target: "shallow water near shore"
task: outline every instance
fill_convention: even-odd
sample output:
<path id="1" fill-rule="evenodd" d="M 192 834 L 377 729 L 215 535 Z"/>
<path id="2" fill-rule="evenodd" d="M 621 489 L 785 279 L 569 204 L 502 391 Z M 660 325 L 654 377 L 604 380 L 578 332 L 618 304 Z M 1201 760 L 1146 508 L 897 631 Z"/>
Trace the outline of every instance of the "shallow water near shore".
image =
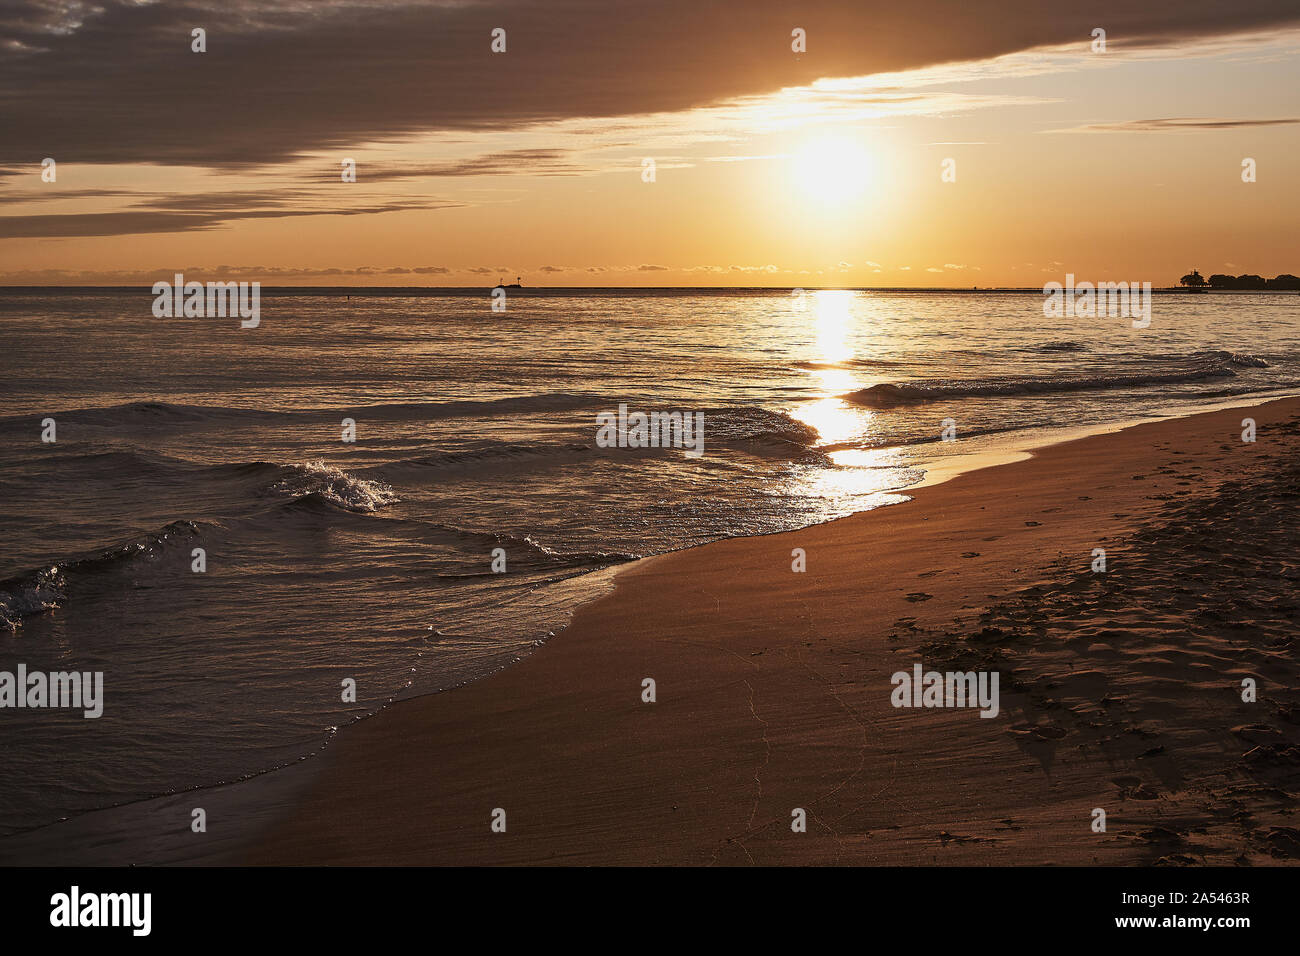
<path id="1" fill-rule="evenodd" d="M 1300 337 L 1294 296 L 1158 297 L 1151 328 L 1135 331 L 1125 319 L 1045 320 L 1033 295 L 810 293 L 801 304 L 789 294 L 513 296 L 505 314 L 471 298 L 268 296 L 256 331 L 221 320 L 153 320 L 146 292 L 0 295 L 0 338 L 6 357 L 7 408 L 1 422 L 0 669 L 104 671 L 105 716 L 92 721 L 69 709 L 6 712 L 0 835 L 116 803 L 227 781 L 290 763 L 321 746 L 333 730 L 401 695 L 441 690 L 506 667 L 557 628 L 600 585 L 591 571 L 724 537 L 792 529 L 892 502 L 947 462 L 1067 426 L 1087 429 L 1293 390 Z M 697 461 L 677 449 L 599 448 L 595 417 L 623 403 L 635 410 L 704 412 L 706 453 Z M 57 442 L 42 443 L 43 419 L 56 420 Z M 356 422 L 356 443 L 340 441 L 344 418 Z M 356 703 L 342 700 L 343 680 L 356 680 Z M 506 574 L 492 573 L 493 550 L 504 551 Z M 194 572 L 194 549 L 202 549 L 207 569 Z M 940 440 L 949 419 L 958 441 Z"/>

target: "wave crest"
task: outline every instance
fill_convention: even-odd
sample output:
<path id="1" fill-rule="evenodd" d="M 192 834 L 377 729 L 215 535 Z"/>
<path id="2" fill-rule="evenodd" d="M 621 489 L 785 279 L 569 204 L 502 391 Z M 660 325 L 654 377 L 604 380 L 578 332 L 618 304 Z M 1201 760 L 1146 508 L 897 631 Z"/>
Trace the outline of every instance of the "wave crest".
<path id="1" fill-rule="evenodd" d="M 376 480 L 359 478 L 319 460 L 286 466 L 292 472 L 273 485 L 271 491 L 295 499 L 313 496 L 349 512 L 370 513 L 400 500 L 389 485 Z"/>
<path id="2" fill-rule="evenodd" d="M 950 380 L 942 379 L 876 384 L 843 396 L 846 400 L 869 407 L 884 408 L 958 398 L 1010 396 L 1027 396 L 1065 392 L 1136 388 L 1168 384 L 1185 384 L 1206 380 L 1236 377 L 1238 368 L 1268 368 L 1270 363 L 1257 356 L 1223 350 L 1211 350 L 1199 352 L 1159 367 L 1125 373 L 1107 374 L 1054 375 L 1050 377 L 1018 377 L 991 379 Z"/>
<path id="3" fill-rule="evenodd" d="M 28 575 L 2 582 L 0 593 L 0 628 L 11 632 L 16 631 L 24 617 L 57 608 L 66 598 L 64 577 L 58 564 L 32 572 Z"/>

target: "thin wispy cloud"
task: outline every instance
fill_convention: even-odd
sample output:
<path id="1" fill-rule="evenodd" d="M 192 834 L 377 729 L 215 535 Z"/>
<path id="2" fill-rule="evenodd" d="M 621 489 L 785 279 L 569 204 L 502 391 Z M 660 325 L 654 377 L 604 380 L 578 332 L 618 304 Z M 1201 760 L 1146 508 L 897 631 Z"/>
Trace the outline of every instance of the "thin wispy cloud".
<path id="1" fill-rule="evenodd" d="M 1048 132 L 1076 133 L 1153 132 L 1180 132 L 1211 131 L 1296 125 L 1300 123 L 1300 118 L 1217 119 L 1209 118 L 1154 118 L 1082 125 Z"/>
<path id="2" fill-rule="evenodd" d="M 332 206 L 308 201 L 298 202 L 285 198 L 229 193 L 223 194 L 156 198 L 121 211 L 72 213 L 50 212 L 0 216 L 0 239 L 19 238 L 64 238 L 177 232 L 206 229 L 239 221 L 328 215 L 359 216 L 419 209 L 449 208 L 463 204 L 454 201 L 433 199 L 395 199 L 383 202 Z"/>
<path id="3" fill-rule="evenodd" d="M 434 178 L 523 175 L 536 176 L 571 176 L 593 173 L 595 169 L 575 161 L 572 153 L 562 149 L 548 148 L 526 148 L 433 163 L 420 163 L 405 161 L 366 164 L 360 173 L 366 183 L 376 183 L 415 179 Z M 322 164 L 317 178 L 330 184 L 339 180 L 339 167 Z"/>

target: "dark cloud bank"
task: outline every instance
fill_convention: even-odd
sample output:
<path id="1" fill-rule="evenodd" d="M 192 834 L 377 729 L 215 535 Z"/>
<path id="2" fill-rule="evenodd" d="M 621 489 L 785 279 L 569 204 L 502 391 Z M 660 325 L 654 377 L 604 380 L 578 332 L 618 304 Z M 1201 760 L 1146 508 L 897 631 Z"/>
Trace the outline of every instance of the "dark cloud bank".
<path id="1" fill-rule="evenodd" d="M 1300 21 L 1297 0 L 1168 0 L 1061 3 L 1040 0 L 867 2 L 600 2 L 507 0 L 449 5 L 295 4 L 292 9 L 245 1 L 140 5 L 102 0 L 98 11 L 52 0 L 12 0 L 0 14 L 0 166 L 37 164 L 47 155 L 71 163 L 141 162 L 234 168 L 281 161 L 307 150 L 338 148 L 430 130 L 502 129 L 548 120 L 683 109 L 739 95 L 762 93 L 828 76 L 858 75 L 1003 54 L 1039 45 L 1074 41 L 1086 49 L 1093 27 L 1104 27 L 1113 47 L 1267 28 Z M 790 49 L 790 30 L 798 25 L 808 33 L 808 54 L 797 57 Z M 508 53 L 490 53 L 490 31 L 499 26 L 508 30 Z M 190 53 L 190 30 L 207 29 L 207 54 Z"/>

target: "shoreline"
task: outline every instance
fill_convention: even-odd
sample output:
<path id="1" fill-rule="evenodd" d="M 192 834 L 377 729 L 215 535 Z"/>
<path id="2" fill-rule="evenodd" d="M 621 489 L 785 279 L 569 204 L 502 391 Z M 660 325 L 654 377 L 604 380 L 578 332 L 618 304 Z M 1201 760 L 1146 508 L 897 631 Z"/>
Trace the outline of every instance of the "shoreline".
<path id="1" fill-rule="evenodd" d="M 926 474 L 919 483 L 885 493 L 901 494 L 942 483 L 972 471 L 1031 459 L 1037 453 L 1057 445 L 1102 435 L 1114 434 L 1139 425 L 1182 419 L 1212 412 L 1251 408 L 1300 396 L 1299 389 L 1281 389 L 1274 393 L 1255 395 L 1239 395 L 1191 403 L 1187 407 L 1157 412 L 1145 417 L 1121 419 L 1110 422 L 1085 425 L 1029 429 L 1011 433 L 1007 436 L 984 436 L 991 447 L 971 453 L 920 459 L 918 466 L 924 468 Z"/>
<path id="2" fill-rule="evenodd" d="M 1033 588 L 1069 550 L 1086 556 L 1094 543 L 1120 540 L 1159 510 L 1145 493 L 1166 484 L 1139 475 L 1179 454 L 1200 480 L 1216 487 L 1240 473 L 1229 445 L 1207 443 L 1239 433 L 1238 408 L 1254 408 L 1263 431 L 1300 409 L 1294 398 L 1144 423 L 1115 432 L 1048 446 L 1029 460 L 983 468 L 920 490 L 902 507 L 876 509 L 798 531 L 721 541 L 636 562 L 616 574 L 614 593 L 578 608 L 569 627 L 512 668 L 461 690 L 405 701 L 341 734 L 308 794 L 239 859 L 268 864 L 716 863 L 1149 862 L 1150 848 L 1132 833 L 1092 839 L 1087 810 L 1100 805 L 1140 806 L 1131 797 L 1154 789 L 1136 756 L 1058 754 L 1050 772 L 1015 735 L 1036 732 L 1032 703 L 1012 695 L 1001 719 L 971 721 L 969 712 L 892 710 L 887 700 L 897 655 L 888 643 L 969 618 L 1007 594 L 1007 581 Z M 808 810 L 808 832 L 794 837 L 783 823 L 796 806 Z M 1155 800 L 1132 825 L 1154 827 L 1171 809 Z M 791 573 L 791 548 L 807 550 L 808 572 Z M 656 679 L 656 703 L 640 700 L 643 678 Z M 491 832 L 490 815 L 506 809 L 507 833 Z M 1186 444 L 1161 456 L 1155 442 Z"/>
<path id="3" fill-rule="evenodd" d="M 335 819 L 341 814 L 356 824 L 355 814 L 344 809 L 366 793 L 364 784 L 342 782 L 354 774 L 353 766 L 378 764 L 391 768 L 402 764 L 395 753 L 362 755 L 357 750 L 372 747 L 384 751 L 400 750 L 402 745 L 393 738 L 401 735 L 386 727 L 371 727 L 367 725 L 395 723 L 403 734 L 431 714 L 417 715 L 416 711 L 437 711 L 435 722 L 438 728 L 449 726 L 465 733 L 473 733 L 472 714 L 458 716 L 441 713 L 449 707 L 473 710 L 479 702 L 447 704 L 448 699 L 458 702 L 468 696 L 484 696 L 491 702 L 493 712 L 518 720 L 521 714 L 501 701 L 505 688 L 498 690 L 494 684 L 510 683 L 509 695 L 518 692 L 517 678 L 505 679 L 542 657 L 554 645 L 588 644 L 593 632 L 606 641 L 618 640 L 606 621 L 591 622 L 591 618 L 611 617 L 622 622 L 630 619 L 627 614 L 608 614 L 608 603 L 619 604 L 622 580 L 629 577 L 639 578 L 682 573 L 672 565 L 676 563 L 699 564 L 692 556 L 711 549 L 768 550 L 764 544 L 776 539 L 833 537 L 843 547 L 842 533 L 828 531 L 850 523 L 857 525 L 885 512 L 895 513 L 901 509 L 880 507 L 798 530 L 753 537 L 724 539 L 682 550 L 665 553 L 601 570 L 609 579 L 598 595 L 570 609 L 569 623 L 531 654 L 499 670 L 451 690 L 394 699 L 378 712 L 342 729 L 323 747 L 294 764 L 246 779 L 91 812 L 16 835 L 0 843 L 0 857 L 32 858 L 32 852 L 23 850 L 24 843 L 34 848 L 46 842 L 46 837 L 74 837 L 79 830 L 85 839 L 94 840 L 97 830 L 93 823 L 103 822 L 131 820 L 129 828 L 137 834 L 158 826 L 162 818 L 169 818 L 196 799 L 194 794 L 204 794 L 208 803 L 224 806 L 249 821 L 237 835 L 229 833 L 217 840 L 203 840 L 204 849 L 197 853 L 192 841 L 178 838 L 156 842 L 149 855 L 159 862 L 180 863 L 229 862 L 317 862 L 346 863 L 413 862 L 401 855 L 394 859 L 349 849 L 318 856 L 316 847 L 303 844 L 303 828 L 314 829 L 327 817 Z M 1086 436 L 1063 437 L 1045 444 L 1040 441 L 1032 446 L 1033 451 L 1021 448 L 1011 452 L 1007 449 L 951 456 L 952 465 L 967 464 L 944 475 L 929 462 L 925 480 L 900 492 L 912 499 L 900 504 L 914 507 L 920 499 L 944 494 L 938 486 L 1008 468 L 1023 466 L 1066 446 L 1172 423 L 1184 423 L 1216 414 L 1231 414 L 1240 409 L 1267 406 L 1273 410 L 1294 400 L 1264 397 L 1242 403 L 1240 395 L 1234 404 L 1225 404 L 1217 411 L 1201 411 L 1147 419 L 1137 423 L 1119 423 L 1088 427 Z M 463 834 L 463 840 L 446 843 L 446 834 L 430 843 L 445 850 L 455 847 L 457 855 L 447 862 L 495 862 L 497 847 L 482 842 L 459 826 L 454 831 Z M 111 841 L 99 848 L 106 852 L 91 863 L 134 861 L 139 854 L 128 841 Z M 739 678 L 750 689 L 750 720 L 764 720 L 753 706 L 753 682 L 743 679 L 744 669 L 735 674 L 724 667 L 720 683 Z M 466 794 L 482 790 L 472 776 L 461 778 L 456 790 L 462 804 Z M 903 606 L 902 610 L 926 609 L 932 617 L 937 607 L 956 607 L 952 600 L 939 605 L 927 597 L 925 603 Z M 925 712 L 936 721 L 936 726 L 959 727 L 950 711 Z M 963 862 L 982 862 L 981 856 L 962 853 L 960 841 L 951 847 L 951 856 L 960 856 Z M 934 516 L 909 515 L 888 523 L 913 526 Z M 1015 454 L 1011 461 L 969 463 L 988 454 Z M 739 859 L 727 860 L 720 854 L 714 861 L 749 863 L 749 851 L 742 842 Z M 790 570 L 787 550 L 784 575 L 776 575 L 782 585 L 797 580 Z M 550 858 L 527 855 L 519 860 L 509 854 L 503 862 L 543 862 Z M 626 692 L 638 705 L 657 710 L 663 704 L 639 705 L 639 683 Z M 597 856 L 583 858 L 583 862 L 629 862 L 623 859 L 609 860 Z M 807 548 L 809 573 L 814 572 L 816 559 L 812 548 Z M 733 721 L 724 724 L 729 732 L 745 736 Z M 564 666 L 584 670 L 580 662 L 575 665 L 568 661 L 574 654 L 566 653 Z M 543 683 L 560 679 L 557 674 L 538 674 Z M 400 830 L 400 817 L 390 817 L 387 822 Z M 501 754 L 507 754 L 514 748 L 498 742 Z M 725 653 L 750 664 L 732 648 Z M 476 853 L 489 852 L 487 860 L 476 860 Z M 981 746 L 989 747 L 992 743 L 980 734 Z M 876 833 L 877 846 L 889 842 Z M 822 853 L 815 860 L 831 863 Z M 751 820 L 758 811 L 757 801 L 752 809 Z M 810 812 L 809 837 L 814 828 Z M 662 862 L 637 858 L 634 862 Z M 430 707 L 432 701 L 444 701 L 441 705 Z M 702 862 L 687 858 L 678 862 Z M 841 697 L 841 693 L 830 691 L 833 697 Z M 841 708 L 850 707 L 841 699 Z M 490 836 L 484 823 L 483 833 Z M 886 623 L 878 616 L 877 624 Z M 263 831 L 259 836 L 249 831 Z"/>

